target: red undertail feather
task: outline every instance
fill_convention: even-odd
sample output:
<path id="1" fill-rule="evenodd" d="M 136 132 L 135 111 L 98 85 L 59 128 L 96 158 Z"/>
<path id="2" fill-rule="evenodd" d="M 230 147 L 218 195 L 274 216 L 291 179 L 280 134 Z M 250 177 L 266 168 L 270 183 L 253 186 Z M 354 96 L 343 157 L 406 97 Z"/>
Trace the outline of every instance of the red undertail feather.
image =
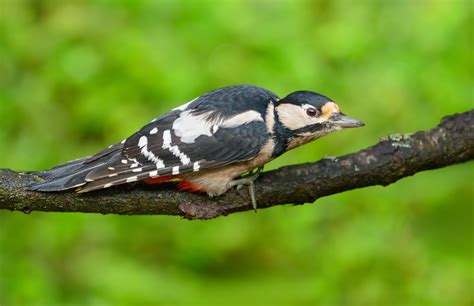
<path id="1" fill-rule="evenodd" d="M 185 180 L 181 180 L 178 184 L 178 188 L 183 191 L 194 192 L 203 192 L 204 190 L 196 185 L 190 182 Z"/>
<path id="2" fill-rule="evenodd" d="M 169 182 L 169 181 L 179 179 L 179 181 L 177 185 L 180 190 L 190 192 L 203 192 L 203 190 L 194 184 L 188 181 L 182 179 L 176 176 L 165 176 L 161 177 L 151 178 L 144 179 L 144 182 L 148 184 L 159 184 Z"/>
<path id="3" fill-rule="evenodd" d="M 145 183 L 150 184 L 159 184 L 167 182 L 174 179 L 178 179 L 177 178 L 176 176 L 169 175 L 171 176 L 165 176 L 153 178 L 148 178 L 143 180 Z"/>

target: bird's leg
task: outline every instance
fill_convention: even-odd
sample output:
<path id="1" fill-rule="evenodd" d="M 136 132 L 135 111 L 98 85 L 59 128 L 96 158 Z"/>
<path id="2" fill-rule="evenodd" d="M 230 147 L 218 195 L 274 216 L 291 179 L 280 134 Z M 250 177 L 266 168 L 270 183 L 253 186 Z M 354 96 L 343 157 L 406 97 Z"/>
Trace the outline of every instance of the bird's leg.
<path id="1" fill-rule="evenodd" d="M 263 169 L 263 166 L 252 170 L 246 175 L 245 176 L 241 176 L 241 178 L 234 180 L 229 183 L 230 187 L 237 186 L 237 189 L 240 189 L 243 185 L 247 185 L 249 189 L 249 193 L 251 198 L 252 204 L 253 207 L 255 212 L 257 211 L 257 205 L 255 193 L 255 187 L 254 183 L 255 181 L 259 176 Z"/>

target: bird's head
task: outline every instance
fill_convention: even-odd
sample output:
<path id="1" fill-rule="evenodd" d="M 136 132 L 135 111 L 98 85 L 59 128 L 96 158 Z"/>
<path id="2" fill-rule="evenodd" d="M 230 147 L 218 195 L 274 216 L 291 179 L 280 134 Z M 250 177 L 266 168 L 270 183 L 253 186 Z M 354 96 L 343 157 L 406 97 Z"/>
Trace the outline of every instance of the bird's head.
<path id="1" fill-rule="evenodd" d="M 323 95 L 309 91 L 297 91 L 290 94 L 277 102 L 275 110 L 279 121 L 287 134 L 288 142 L 288 149 L 290 149 L 308 142 L 323 136 L 331 132 L 340 130 L 346 128 L 354 128 L 364 126 L 363 122 L 347 116 L 340 112 L 339 106 L 329 98 Z"/>

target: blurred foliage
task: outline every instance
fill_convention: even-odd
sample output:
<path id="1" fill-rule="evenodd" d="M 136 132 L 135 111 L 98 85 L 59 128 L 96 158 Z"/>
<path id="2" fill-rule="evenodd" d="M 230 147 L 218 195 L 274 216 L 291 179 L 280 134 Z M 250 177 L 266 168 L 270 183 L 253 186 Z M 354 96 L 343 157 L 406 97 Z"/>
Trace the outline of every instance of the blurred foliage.
<path id="1" fill-rule="evenodd" d="M 345 113 L 365 121 L 366 128 L 340 132 L 293 151 L 271 163 L 268 169 L 347 153 L 363 148 L 392 132 L 410 132 L 435 126 L 443 115 L 464 111 L 473 107 L 473 2 L 469 0 L 294 1 L 248 0 L 154 1 L 150 0 L 42 1 L 0 0 L 0 166 L 16 169 L 41 169 L 94 152 L 129 135 L 152 118 L 211 89 L 233 84 L 254 84 L 269 88 L 281 96 L 300 88 L 321 92 L 338 101 Z M 470 305 L 474 304 L 473 163 L 418 174 L 386 188 L 372 187 L 320 199 L 316 205 L 289 206 L 238 214 L 206 222 L 190 222 L 167 216 L 113 216 L 48 213 L 0 213 L 0 305 L 447 305 Z"/>

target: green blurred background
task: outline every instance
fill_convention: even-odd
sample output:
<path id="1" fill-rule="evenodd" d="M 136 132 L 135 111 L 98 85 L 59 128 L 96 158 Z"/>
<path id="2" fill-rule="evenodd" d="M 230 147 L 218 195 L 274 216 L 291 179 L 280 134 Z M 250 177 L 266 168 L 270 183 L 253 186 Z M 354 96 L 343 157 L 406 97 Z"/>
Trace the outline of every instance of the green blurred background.
<path id="1" fill-rule="evenodd" d="M 282 96 L 294 90 L 309 89 L 328 95 L 338 102 L 345 113 L 365 121 L 367 127 L 337 133 L 293 151 L 271 163 L 267 169 L 350 153 L 375 143 L 380 138 L 394 132 L 410 132 L 433 127 L 445 115 L 473 108 L 473 2 L 468 0 L 398 1 L 228 1 L 134 1 L 32 1 L 0 0 L 0 168 L 38 170 L 90 154 L 129 135 L 156 116 L 211 89 L 234 84 L 253 84 L 263 86 Z M 473 167 L 472 163 L 421 173 L 385 188 L 372 187 L 324 198 L 312 205 L 278 207 L 233 215 L 204 222 L 191 222 L 168 216 L 109 216 L 86 214 L 0 212 L 0 305 L 409 305 L 470 305 L 474 304 Z"/>

